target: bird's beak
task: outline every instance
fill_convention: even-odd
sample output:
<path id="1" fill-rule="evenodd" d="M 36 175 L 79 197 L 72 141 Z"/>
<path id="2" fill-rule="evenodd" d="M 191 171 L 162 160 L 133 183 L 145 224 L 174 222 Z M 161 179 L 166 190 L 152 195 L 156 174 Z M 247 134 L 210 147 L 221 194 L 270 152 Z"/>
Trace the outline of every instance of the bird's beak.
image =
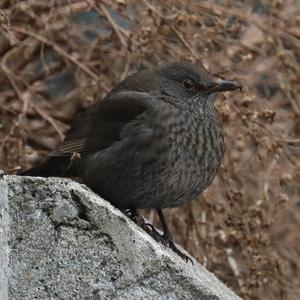
<path id="1" fill-rule="evenodd" d="M 207 93 L 209 94 L 217 92 L 232 91 L 236 89 L 242 89 L 242 87 L 238 82 L 225 80 L 215 81 L 211 86 L 207 88 Z"/>

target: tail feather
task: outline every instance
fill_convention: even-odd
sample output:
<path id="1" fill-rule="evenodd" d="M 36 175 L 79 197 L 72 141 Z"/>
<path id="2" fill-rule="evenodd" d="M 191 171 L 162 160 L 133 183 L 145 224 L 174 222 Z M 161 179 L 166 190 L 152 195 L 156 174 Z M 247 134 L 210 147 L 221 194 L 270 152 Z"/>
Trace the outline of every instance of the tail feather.
<path id="1" fill-rule="evenodd" d="M 52 157 L 40 165 L 24 171 L 18 174 L 18 175 L 25 176 L 32 176 L 49 177 L 53 176 L 54 177 L 67 176 L 68 162 L 71 160 L 67 157 Z"/>

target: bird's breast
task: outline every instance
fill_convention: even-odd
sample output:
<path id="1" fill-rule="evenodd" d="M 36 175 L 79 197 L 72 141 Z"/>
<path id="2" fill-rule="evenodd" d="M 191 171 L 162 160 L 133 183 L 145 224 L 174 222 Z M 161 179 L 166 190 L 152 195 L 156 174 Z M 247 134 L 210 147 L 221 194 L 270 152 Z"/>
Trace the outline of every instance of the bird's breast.
<path id="1" fill-rule="evenodd" d="M 171 117 L 165 116 L 164 126 L 157 128 L 155 132 L 157 141 L 156 148 L 157 157 L 159 158 L 160 168 L 164 174 L 164 178 L 168 181 L 168 189 L 173 193 L 173 206 L 176 206 L 195 197 L 208 187 L 216 175 L 222 161 L 224 152 L 224 144 L 223 131 L 219 121 L 216 119 L 185 112 L 177 112 Z"/>

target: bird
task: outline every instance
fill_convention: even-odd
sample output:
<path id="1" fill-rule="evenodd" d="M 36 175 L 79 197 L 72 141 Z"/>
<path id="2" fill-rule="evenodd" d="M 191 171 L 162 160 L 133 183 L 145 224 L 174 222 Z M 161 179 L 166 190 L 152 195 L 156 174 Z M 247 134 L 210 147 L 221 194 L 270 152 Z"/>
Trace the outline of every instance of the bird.
<path id="1" fill-rule="evenodd" d="M 103 98 L 76 116 L 63 142 L 52 152 L 44 163 L 19 174 L 25 176 L 39 176 L 78 177 L 91 189 L 119 209 L 131 209 L 135 212 L 142 208 L 151 208 L 156 210 L 163 228 L 163 238 L 175 252 L 184 257 L 175 244 L 166 223 L 162 209 L 179 206 L 196 198 L 209 186 L 217 174 L 223 159 L 225 146 L 222 123 L 214 105 L 215 93 L 241 89 L 239 82 L 217 79 L 202 66 L 183 62 L 172 62 L 141 70 L 123 80 Z"/>

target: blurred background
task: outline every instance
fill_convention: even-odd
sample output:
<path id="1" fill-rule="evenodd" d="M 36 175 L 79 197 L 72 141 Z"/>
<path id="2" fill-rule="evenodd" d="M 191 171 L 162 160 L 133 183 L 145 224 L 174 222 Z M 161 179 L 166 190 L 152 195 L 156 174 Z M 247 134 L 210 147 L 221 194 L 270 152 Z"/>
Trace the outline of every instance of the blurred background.
<path id="1" fill-rule="evenodd" d="M 101 101 L 104 95 L 122 79 L 141 68 L 167 62 L 181 60 L 203 65 L 217 77 L 236 80 L 244 84 L 243 92 L 226 93 L 217 97 L 216 104 L 225 128 L 227 148 L 223 165 L 216 180 L 200 198 L 180 208 L 166 210 L 167 220 L 175 239 L 201 263 L 245 299 L 300 299 L 300 69 L 300 0 L 170 0 L 164 1 L 98 0 L 54 0 L 50 1 L 34 0 L 0 0 L 0 168 L 11 174 L 39 163 L 52 151 L 63 138 L 75 114 L 95 101 Z M 144 211 L 147 216 L 157 222 L 157 217 L 150 211 Z"/>

